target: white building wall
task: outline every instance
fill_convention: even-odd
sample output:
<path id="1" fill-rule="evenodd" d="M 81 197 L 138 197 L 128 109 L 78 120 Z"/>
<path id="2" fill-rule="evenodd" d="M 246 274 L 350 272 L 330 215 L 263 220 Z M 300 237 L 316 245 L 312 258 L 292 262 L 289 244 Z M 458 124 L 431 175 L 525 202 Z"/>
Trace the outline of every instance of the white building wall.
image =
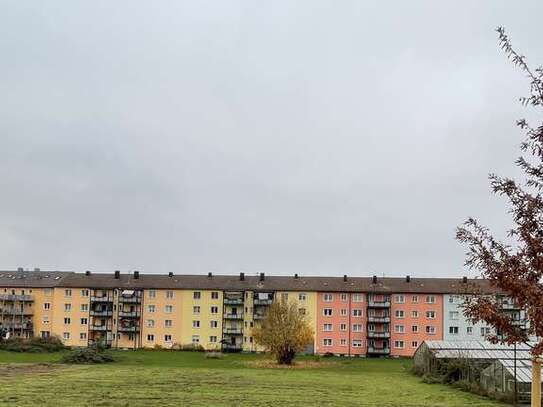
<path id="1" fill-rule="evenodd" d="M 464 315 L 462 306 L 464 299 L 462 296 L 450 294 L 444 294 L 443 307 L 444 312 L 443 321 L 443 339 L 451 341 L 458 340 L 464 341 L 477 340 L 477 341 L 484 340 L 485 334 L 492 332 L 490 327 L 484 323 L 471 324 Z"/>

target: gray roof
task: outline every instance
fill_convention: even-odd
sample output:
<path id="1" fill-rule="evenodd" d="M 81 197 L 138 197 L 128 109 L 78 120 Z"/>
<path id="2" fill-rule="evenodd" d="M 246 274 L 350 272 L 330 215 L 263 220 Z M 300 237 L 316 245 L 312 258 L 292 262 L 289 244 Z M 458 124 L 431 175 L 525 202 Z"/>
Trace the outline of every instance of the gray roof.
<path id="1" fill-rule="evenodd" d="M 0 287 L 27 288 L 44 288 L 57 286 L 68 276 L 74 274 L 73 272 L 53 271 L 0 271 Z"/>
<path id="2" fill-rule="evenodd" d="M 516 378 L 518 382 L 525 383 L 532 383 L 532 360 L 516 360 Z M 511 376 L 515 377 L 515 363 L 513 360 L 505 359 L 501 359 L 496 362 L 503 366 Z M 543 377 L 542 382 L 543 384 Z"/>
<path id="3" fill-rule="evenodd" d="M 515 353 L 513 345 L 501 344 L 493 344 L 487 341 L 426 341 L 420 346 L 425 346 L 433 355 L 436 359 L 474 359 L 497 360 L 510 360 L 515 358 Z M 530 351 L 532 346 L 522 343 L 517 344 L 516 357 L 517 360 L 530 360 L 531 356 Z"/>

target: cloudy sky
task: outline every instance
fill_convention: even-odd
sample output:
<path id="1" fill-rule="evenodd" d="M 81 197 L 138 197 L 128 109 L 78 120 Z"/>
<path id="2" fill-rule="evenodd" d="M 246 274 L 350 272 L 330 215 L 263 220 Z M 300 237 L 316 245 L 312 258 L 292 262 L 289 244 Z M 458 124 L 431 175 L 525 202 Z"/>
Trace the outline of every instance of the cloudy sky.
<path id="1" fill-rule="evenodd" d="M 0 270 L 18 267 L 81 270 L 140 270 L 151 273 L 260 272 L 283 274 L 461 276 L 464 250 L 454 239 L 454 230 L 467 216 L 475 216 L 498 232 L 508 225 L 503 202 L 489 194 L 487 173 L 512 174 L 521 134 L 514 125 L 516 119 L 530 114 L 515 101 L 527 91 L 527 82 L 498 49 L 495 26 L 505 26 L 522 52 L 534 63 L 543 63 L 541 19 L 543 4 L 540 0 L 522 2 L 500 1 L 238 1 L 4 1 L 0 5 L 0 192 Z"/>

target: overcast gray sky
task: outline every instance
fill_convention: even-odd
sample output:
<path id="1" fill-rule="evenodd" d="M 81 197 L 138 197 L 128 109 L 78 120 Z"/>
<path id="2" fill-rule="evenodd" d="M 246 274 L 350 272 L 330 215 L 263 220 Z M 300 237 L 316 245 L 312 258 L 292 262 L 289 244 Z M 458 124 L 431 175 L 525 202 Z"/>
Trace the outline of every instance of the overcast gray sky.
<path id="1" fill-rule="evenodd" d="M 528 113 L 515 100 L 527 92 L 528 83 L 497 48 L 495 27 L 503 24 L 532 63 L 543 63 L 542 1 L 395 1 L 133 1 L 54 2 L 9 0 L 0 2 L 0 192 L 0 268 L 31 267 L 82 270 L 141 270 L 155 273 L 260 272 L 279 274 L 456 276 L 463 274 L 464 249 L 454 239 L 454 229 L 470 215 L 499 231 L 509 224 L 503 202 L 489 194 L 487 173 L 512 174 L 521 134 L 513 123 Z"/>

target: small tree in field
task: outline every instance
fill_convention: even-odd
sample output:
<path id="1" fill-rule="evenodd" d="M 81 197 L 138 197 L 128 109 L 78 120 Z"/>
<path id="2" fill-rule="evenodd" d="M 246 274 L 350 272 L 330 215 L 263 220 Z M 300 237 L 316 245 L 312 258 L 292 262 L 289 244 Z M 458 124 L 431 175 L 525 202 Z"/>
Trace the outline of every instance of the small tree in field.
<path id="1" fill-rule="evenodd" d="M 471 218 L 457 230 L 457 239 L 468 246 L 466 265 L 479 271 L 495 287 L 516 302 L 520 308 L 526 311 L 528 329 L 520 329 L 508 315 L 503 312 L 500 300 L 491 296 L 477 295 L 468 300 L 464 312 L 473 322 L 484 321 L 496 328 L 501 333 L 488 338 L 494 342 L 502 341 L 507 343 L 526 342 L 529 336 L 536 335 L 540 341 L 531 349 L 534 356 L 543 355 L 543 153 L 543 121 L 532 127 L 525 119 L 517 121 L 518 126 L 525 132 L 525 138 L 521 145 L 523 155 L 515 161 L 525 174 L 525 181 L 520 183 L 512 179 L 490 175 L 490 181 L 493 192 L 509 199 L 514 226 L 509 232 L 510 242 L 505 243 L 494 238 L 489 230 Z M 498 31 L 500 45 L 511 61 L 523 71 L 530 81 L 530 92 L 528 97 L 520 99 L 525 106 L 532 106 L 539 114 L 543 105 L 543 68 L 532 69 L 525 63 L 525 57 L 519 54 L 513 49 L 504 29 L 500 27 Z"/>
<path id="2" fill-rule="evenodd" d="M 313 342 L 313 332 L 305 316 L 299 310 L 296 302 L 278 301 L 272 303 L 265 318 L 262 323 L 261 327 L 256 328 L 254 334 L 254 338 L 257 344 L 265 347 L 275 358 L 278 364 L 291 364 L 297 352 L 303 351 L 305 347 Z"/>

